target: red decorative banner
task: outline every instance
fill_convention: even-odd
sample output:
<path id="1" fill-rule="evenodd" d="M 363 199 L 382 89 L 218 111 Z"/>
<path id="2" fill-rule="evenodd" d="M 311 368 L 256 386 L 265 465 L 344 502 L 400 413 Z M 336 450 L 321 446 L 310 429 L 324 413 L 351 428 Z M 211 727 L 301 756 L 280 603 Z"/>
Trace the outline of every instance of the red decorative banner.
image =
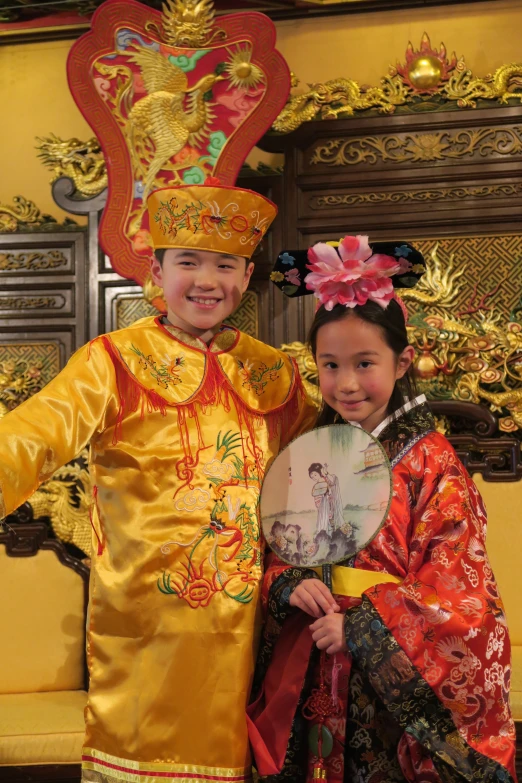
<path id="1" fill-rule="evenodd" d="M 93 16 L 91 30 L 73 45 L 68 60 L 69 85 L 75 101 L 100 141 L 107 163 L 109 186 L 108 200 L 100 225 L 100 243 L 116 272 L 143 285 L 147 277 L 152 250 L 146 215 L 146 199 L 153 190 L 167 186 L 202 183 L 208 175 L 219 177 L 223 184 L 233 185 L 244 160 L 259 138 L 268 130 L 285 104 L 290 88 L 290 74 L 284 58 L 275 50 L 275 26 L 266 16 L 252 11 L 211 19 L 207 10 L 189 26 L 173 0 L 163 15 L 131 0 L 107 0 Z"/>

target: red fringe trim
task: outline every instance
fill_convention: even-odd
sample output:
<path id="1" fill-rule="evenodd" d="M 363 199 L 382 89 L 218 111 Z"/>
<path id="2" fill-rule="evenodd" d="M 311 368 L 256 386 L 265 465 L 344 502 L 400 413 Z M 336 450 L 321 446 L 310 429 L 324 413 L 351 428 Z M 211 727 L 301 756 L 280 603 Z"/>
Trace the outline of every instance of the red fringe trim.
<path id="1" fill-rule="evenodd" d="M 148 389 L 139 384 L 127 369 L 124 364 L 121 356 L 107 335 L 100 338 L 111 359 L 116 373 L 116 380 L 120 401 L 114 432 L 113 445 L 121 439 L 121 429 L 124 418 L 130 413 L 136 412 L 141 402 L 141 419 L 145 417 L 145 405 L 147 408 L 147 412 L 158 411 L 165 417 L 168 404 L 156 391 Z"/>
<path id="2" fill-rule="evenodd" d="M 246 466 L 248 450 L 255 463 L 258 476 L 262 477 L 264 472 L 262 464 L 263 452 L 256 444 L 255 428 L 267 423 L 269 441 L 290 430 L 298 416 L 300 400 L 306 397 L 297 366 L 293 359 L 294 378 L 288 398 L 279 408 L 267 414 L 252 411 L 235 390 L 230 388 L 214 353 L 207 353 L 205 376 L 195 398 L 187 403 L 171 406 L 156 391 L 145 388 L 135 379 L 125 365 L 119 352 L 108 336 L 101 336 L 103 344 L 113 363 L 120 402 L 113 437 L 114 445 L 120 440 L 123 421 L 128 414 L 136 412 L 141 405 L 141 418 L 145 417 L 145 412 L 159 411 L 164 417 L 169 407 L 176 408 L 181 442 L 184 456 L 176 463 L 176 473 L 182 485 L 176 490 L 175 497 L 184 488 L 191 485 L 201 452 L 209 448 L 204 443 L 198 414 L 198 410 L 206 414 L 210 408 L 222 406 L 227 413 L 233 404 L 238 417 L 243 451 L 243 461 Z M 198 440 L 195 454 L 191 445 L 188 419 L 193 419 L 196 425 Z M 245 471 L 245 482 L 248 487 L 248 477 Z"/>

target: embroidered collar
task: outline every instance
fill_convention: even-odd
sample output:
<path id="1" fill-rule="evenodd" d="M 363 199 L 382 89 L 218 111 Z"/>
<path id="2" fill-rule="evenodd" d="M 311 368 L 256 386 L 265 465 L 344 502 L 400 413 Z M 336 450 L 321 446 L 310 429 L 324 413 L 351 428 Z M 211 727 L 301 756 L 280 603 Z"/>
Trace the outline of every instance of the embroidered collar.
<path id="1" fill-rule="evenodd" d="M 137 400 L 138 388 L 155 401 L 151 404 L 161 407 L 200 403 L 204 409 L 223 404 L 226 409 L 229 404 L 228 395 L 234 391 L 234 398 L 253 414 L 266 415 L 276 412 L 291 400 L 297 400 L 296 392 L 298 385 L 294 364 L 290 358 L 278 350 L 262 343 L 232 327 L 226 326 L 214 337 L 209 346 L 199 339 L 178 328 L 162 323 L 160 317 L 152 317 L 101 338 L 116 367 L 125 367 L 121 389 L 130 384 L 135 383 L 133 401 Z"/>
<path id="2" fill-rule="evenodd" d="M 164 316 L 160 316 L 155 319 L 157 325 L 163 330 L 180 342 L 192 348 L 205 352 L 219 353 L 229 351 L 237 342 L 239 338 L 239 332 L 233 327 L 226 325 L 222 325 L 220 330 L 212 339 L 208 344 L 198 337 L 187 332 L 176 326 L 170 324 Z"/>
<path id="3" fill-rule="evenodd" d="M 371 434 L 378 438 L 386 452 L 393 468 L 415 444 L 427 434 L 435 430 L 435 423 L 431 412 L 428 406 L 424 395 L 421 395 L 410 401 L 385 419 Z"/>
<path id="4" fill-rule="evenodd" d="M 370 433 L 373 437 L 377 438 L 384 429 L 393 421 L 397 419 L 405 413 L 413 409 L 413 408 L 426 402 L 426 398 L 424 394 L 421 394 L 411 400 L 409 400 L 401 407 L 388 416 Z M 345 421 L 355 427 L 362 428 L 361 424 L 359 422 L 346 419 Z M 342 420 L 338 413 L 339 419 L 341 422 Z"/>
<path id="5" fill-rule="evenodd" d="M 426 398 L 424 394 L 421 394 L 411 400 L 409 400 L 401 407 L 388 416 L 371 432 L 371 435 L 377 438 L 391 422 L 399 418 L 404 414 L 416 407 L 426 402 Z"/>

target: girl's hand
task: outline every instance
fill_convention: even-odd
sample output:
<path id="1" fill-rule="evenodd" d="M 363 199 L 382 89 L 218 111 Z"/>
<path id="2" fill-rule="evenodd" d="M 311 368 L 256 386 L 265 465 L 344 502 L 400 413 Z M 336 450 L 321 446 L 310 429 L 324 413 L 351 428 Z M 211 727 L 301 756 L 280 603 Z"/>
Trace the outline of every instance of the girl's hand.
<path id="1" fill-rule="evenodd" d="M 310 627 L 313 639 L 318 649 L 325 650 L 330 656 L 347 649 L 344 631 L 344 625 L 345 613 L 331 613 L 316 620 Z"/>
<path id="2" fill-rule="evenodd" d="M 340 611 L 340 608 L 334 599 L 328 587 L 319 579 L 312 578 L 303 580 L 296 588 L 291 595 L 289 601 L 290 605 L 298 608 L 315 618 L 320 618 L 325 615 Z"/>

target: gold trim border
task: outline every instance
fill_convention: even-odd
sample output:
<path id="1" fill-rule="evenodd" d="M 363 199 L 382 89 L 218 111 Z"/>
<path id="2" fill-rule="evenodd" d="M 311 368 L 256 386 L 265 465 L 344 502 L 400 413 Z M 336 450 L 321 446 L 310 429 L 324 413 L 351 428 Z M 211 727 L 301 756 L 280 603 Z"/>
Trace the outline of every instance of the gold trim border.
<path id="1" fill-rule="evenodd" d="M 146 763 L 117 757 L 92 748 L 84 747 L 82 757 L 82 768 L 119 779 L 139 783 L 152 781 L 157 783 L 157 773 L 171 773 L 173 779 L 180 783 L 180 776 L 186 776 L 188 780 L 196 780 L 205 781 L 205 777 L 214 783 L 248 783 L 251 779 L 251 768 L 229 768 L 211 767 L 198 765 L 159 763 Z M 160 776 L 165 779 L 169 774 Z"/>
<path id="2" fill-rule="evenodd" d="M 439 188 L 397 191 L 374 191 L 337 194 L 313 195 L 309 198 L 309 207 L 315 211 L 332 208 L 368 204 L 394 204 L 407 202 L 430 203 L 439 203 L 446 200 L 468 198 L 472 199 L 507 198 L 511 196 L 522 195 L 522 183 L 499 183 L 494 185 L 460 186 L 449 188 Z"/>

